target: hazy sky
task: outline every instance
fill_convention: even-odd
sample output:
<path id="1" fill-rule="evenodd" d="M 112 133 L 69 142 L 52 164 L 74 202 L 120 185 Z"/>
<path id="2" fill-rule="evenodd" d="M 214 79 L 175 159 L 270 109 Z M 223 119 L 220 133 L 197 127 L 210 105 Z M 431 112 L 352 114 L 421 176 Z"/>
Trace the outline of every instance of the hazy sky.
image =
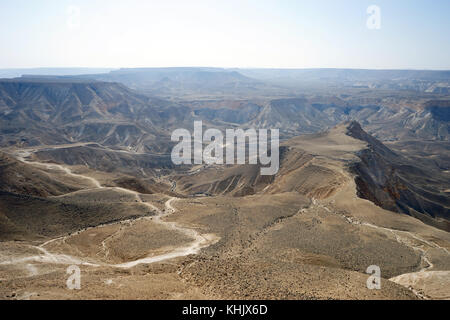
<path id="1" fill-rule="evenodd" d="M 275 1 L 217 0 L 206 1 L 186 0 L 171 1 L 115 0 L 0 0 L 0 68 L 35 67 L 152 67 L 177 66 L 253 67 L 310 68 L 316 67 L 450 69 L 450 0 L 309 0 Z M 381 29 L 371 29 L 367 27 L 367 8 L 371 5 L 377 5 L 381 10 Z"/>

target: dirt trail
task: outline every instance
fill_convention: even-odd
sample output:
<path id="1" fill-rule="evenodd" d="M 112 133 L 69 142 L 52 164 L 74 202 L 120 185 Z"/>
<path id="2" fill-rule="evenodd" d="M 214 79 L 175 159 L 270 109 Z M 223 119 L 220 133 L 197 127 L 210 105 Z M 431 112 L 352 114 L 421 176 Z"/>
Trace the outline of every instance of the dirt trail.
<path id="1" fill-rule="evenodd" d="M 41 262 L 57 264 L 77 264 L 95 266 L 110 266 L 120 268 L 131 268 L 140 264 L 149 264 L 198 253 L 202 249 L 214 243 L 218 239 L 213 235 L 203 235 L 193 228 L 179 225 L 175 222 L 169 222 L 164 219 L 177 211 L 172 204 L 178 198 L 172 197 L 166 201 L 164 211 L 151 204 L 142 200 L 141 194 L 132 190 L 116 187 L 104 187 L 97 179 L 87 176 L 73 173 L 70 169 L 58 164 L 36 162 L 25 160 L 36 150 L 28 150 L 20 152 L 16 155 L 18 159 L 31 165 L 43 166 L 51 170 L 61 170 L 66 174 L 77 178 L 87 180 L 92 184 L 93 188 L 76 191 L 73 193 L 99 189 L 114 189 L 126 193 L 134 195 L 137 202 L 147 206 L 158 214 L 152 217 L 152 221 L 162 225 L 168 229 L 181 232 L 194 240 L 186 245 L 175 248 L 168 252 L 131 261 L 124 263 L 111 265 L 102 263 L 96 264 L 91 261 L 84 261 L 78 258 L 60 254 L 53 254 L 44 248 L 54 241 L 64 241 L 68 236 L 52 239 L 34 248 L 41 254 L 0 262 L 0 264 L 26 264 L 31 273 L 36 273 L 29 262 Z M 311 208 L 321 208 L 331 214 L 338 214 L 350 224 L 372 228 L 392 234 L 399 243 L 421 253 L 423 268 L 417 272 L 403 274 L 388 279 L 408 288 L 419 297 L 425 299 L 430 298 L 417 290 L 417 284 L 431 277 L 437 277 L 450 278 L 450 271 L 436 271 L 432 270 L 434 266 L 428 255 L 428 249 L 434 248 L 450 254 L 447 249 L 410 232 L 382 227 L 370 223 L 359 221 L 352 217 L 336 213 L 323 202 L 313 198 Z M 103 250 L 108 253 L 107 238 L 102 243 Z M 149 219 L 150 217 L 137 218 L 126 221 L 135 222 L 140 219 Z M 116 224 L 118 222 L 97 226 L 99 227 Z"/>
<path id="2" fill-rule="evenodd" d="M 178 225 L 176 222 L 168 222 L 162 219 L 178 211 L 171 204 L 178 199 L 173 197 L 165 202 L 165 209 L 163 212 L 159 210 L 159 214 L 151 220 L 154 222 L 160 224 L 168 228 L 182 233 L 194 240 L 186 246 L 176 248 L 169 252 L 164 254 L 148 257 L 124 263 L 114 265 L 115 267 L 126 268 L 130 268 L 140 264 L 148 264 L 162 261 L 198 253 L 201 249 L 210 245 L 216 241 L 216 237 L 212 235 L 203 235 L 194 229 Z M 155 206 L 145 202 L 141 202 L 144 204 L 153 207 Z"/>
<path id="3" fill-rule="evenodd" d="M 319 207 L 330 213 L 337 214 L 343 217 L 349 223 L 355 225 L 364 226 L 390 233 L 394 236 L 397 242 L 410 248 L 420 253 L 423 267 L 420 271 L 416 272 L 402 274 L 391 278 L 389 280 L 410 289 L 417 297 L 424 299 L 432 299 L 423 292 L 425 288 L 430 289 L 434 283 L 448 283 L 450 278 L 450 271 L 433 271 L 434 266 L 428 252 L 431 248 L 441 250 L 445 255 L 450 255 L 450 253 L 448 249 L 439 245 L 436 243 L 425 239 L 418 235 L 408 231 L 404 231 L 385 227 L 381 227 L 376 225 L 358 220 L 352 217 L 337 213 L 326 206 L 326 201 L 320 201 L 313 198 L 313 206 Z M 339 165 L 334 167 L 344 176 L 347 177 L 346 183 L 342 185 L 341 190 L 349 183 L 353 183 L 354 179 L 343 167 Z M 359 199 L 356 193 L 353 196 L 355 200 Z"/>
<path id="4" fill-rule="evenodd" d="M 437 277 L 450 278 L 450 271 L 432 271 L 434 266 L 433 264 L 427 255 L 428 251 L 422 247 L 426 246 L 441 250 L 450 255 L 449 251 L 446 248 L 442 247 L 435 243 L 424 239 L 408 231 L 405 231 L 382 227 L 369 223 L 360 221 L 354 218 L 340 214 L 348 223 L 359 226 L 364 226 L 391 233 L 394 235 L 397 242 L 421 253 L 421 258 L 422 262 L 425 266 L 420 271 L 398 275 L 389 279 L 389 280 L 406 287 L 419 297 L 423 299 L 431 299 L 427 296 L 414 288 L 420 283 L 432 277 Z M 337 214 L 319 201 L 313 198 L 313 206 L 324 209 L 326 212 Z M 420 243 L 415 245 L 414 240 Z"/>
<path id="5" fill-rule="evenodd" d="M 199 253 L 198 252 L 202 249 L 212 244 L 217 241 L 217 237 L 213 235 L 203 235 L 193 228 L 182 226 L 174 222 L 165 221 L 164 219 L 178 210 L 171 205 L 177 198 L 173 197 L 166 201 L 164 212 L 152 204 L 142 200 L 141 194 L 135 191 L 118 187 L 103 187 L 97 179 L 87 176 L 73 173 L 70 169 L 58 164 L 52 164 L 26 160 L 32 153 L 38 150 L 31 149 L 19 152 L 16 155 L 19 160 L 25 163 L 36 166 L 43 166 L 48 169 L 53 170 L 61 170 L 66 174 L 80 179 L 89 180 L 94 187 L 93 189 L 112 189 L 134 195 L 137 202 L 142 204 L 157 212 L 156 216 L 132 219 L 121 222 L 135 222 L 141 219 L 152 219 L 152 221 L 161 225 L 170 230 L 174 230 L 180 232 L 194 240 L 189 244 L 175 248 L 169 252 L 159 255 L 151 256 L 120 264 L 93 263 L 79 258 L 67 255 L 51 253 L 45 247 L 51 243 L 58 241 L 64 241 L 71 236 L 58 237 L 45 242 L 38 246 L 30 246 L 40 252 L 40 254 L 26 257 L 9 259 L 0 262 L 0 265 L 11 265 L 27 263 L 27 268 L 33 268 L 28 262 L 36 262 L 56 264 L 69 264 L 95 266 L 106 266 L 122 268 L 131 268 L 140 264 L 148 264 Z M 114 222 L 84 229 L 77 232 L 77 234 L 93 228 L 102 227 L 116 224 L 120 222 Z M 102 243 L 102 249 L 108 252 L 107 243 L 107 238 Z M 77 192 L 85 191 L 87 189 L 76 191 Z"/>
<path id="6" fill-rule="evenodd" d="M 81 179 L 87 180 L 91 182 L 95 188 L 103 188 L 98 180 L 94 178 L 78 174 L 73 173 L 70 169 L 59 164 L 45 163 L 34 161 L 29 161 L 25 159 L 30 156 L 32 152 L 33 153 L 39 150 L 40 149 L 30 149 L 32 150 L 18 152 L 16 156 L 17 156 L 17 159 L 21 161 L 30 165 L 38 166 L 42 166 L 50 170 L 58 169 L 58 170 L 62 171 L 68 175 Z"/>

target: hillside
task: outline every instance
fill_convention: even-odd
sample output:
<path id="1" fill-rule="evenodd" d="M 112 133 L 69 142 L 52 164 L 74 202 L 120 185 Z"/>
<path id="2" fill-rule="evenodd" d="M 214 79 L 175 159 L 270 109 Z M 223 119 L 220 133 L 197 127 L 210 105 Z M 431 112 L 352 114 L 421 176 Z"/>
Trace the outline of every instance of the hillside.
<path id="1" fill-rule="evenodd" d="M 351 165 L 350 170 L 357 175 L 356 180 L 359 195 L 388 210 L 407 214 L 450 232 L 450 198 L 446 190 L 448 183 L 448 178 L 439 174 L 441 173 L 428 167 L 418 165 L 395 153 L 378 141 L 363 131 L 359 123 L 353 122 L 348 128 L 348 135 L 367 143 L 369 148 L 361 150 L 358 154 L 360 161 Z"/>
<path id="2" fill-rule="evenodd" d="M 45 171 L 19 161 L 12 157 L 0 152 L 0 190 L 13 193 L 26 195 L 47 197 L 45 196 L 59 195 L 75 191 L 80 189 L 80 181 L 74 180 L 61 175 L 51 175 Z"/>
<path id="3" fill-rule="evenodd" d="M 0 145 L 4 146 L 15 145 L 27 146 L 61 144 L 79 142 L 100 142 L 109 145 L 127 146 L 139 150 L 145 150 L 147 144 L 155 147 L 155 137 L 160 136 L 165 129 L 161 128 L 160 123 L 166 123 L 169 127 L 175 116 L 177 124 L 186 117 L 183 107 L 159 99 L 146 96 L 137 93 L 120 84 L 94 81 L 76 80 L 56 80 L 32 78 L 15 80 L 0 80 Z"/>

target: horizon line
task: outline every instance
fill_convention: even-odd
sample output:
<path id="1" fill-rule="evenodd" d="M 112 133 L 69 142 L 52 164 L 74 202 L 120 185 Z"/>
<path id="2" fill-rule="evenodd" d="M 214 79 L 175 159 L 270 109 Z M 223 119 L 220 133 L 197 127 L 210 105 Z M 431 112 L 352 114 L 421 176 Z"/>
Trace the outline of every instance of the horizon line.
<path id="1" fill-rule="evenodd" d="M 30 70 L 51 69 L 55 70 L 68 69 L 103 69 L 112 71 L 114 70 L 137 69 L 174 69 L 181 68 L 192 69 L 196 68 L 213 69 L 233 70 L 237 69 L 248 70 L 296 70 L 354 70 L 377 71 L 450 71 L 450 68 L 402 68 L 376 68 L 342 67 L 227 67 L 205 66 L 167 66 L 163 67 L 157 66 L 124 67 L 79 67 L 81 66 L 74 67 L 70 66 L 66 67 L 44 67 L 8 67 L 6 68 L 0 67 L 0 70 Z"/>

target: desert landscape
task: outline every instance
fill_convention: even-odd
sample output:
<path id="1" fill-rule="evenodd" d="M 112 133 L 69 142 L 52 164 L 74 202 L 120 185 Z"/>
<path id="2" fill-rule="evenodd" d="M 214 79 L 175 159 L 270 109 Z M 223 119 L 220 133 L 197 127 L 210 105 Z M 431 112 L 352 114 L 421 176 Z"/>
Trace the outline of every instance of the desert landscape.
<path id="1" fill-rule="evenodd" d="M 2 97 L 2 130 L 0 211 L 1 215 L 0 296 L 5 299 L 449 299 L 450 266 L 448 138 L 440 128 L 448 128 L 448 121 L 433 117 L 432 105 L 447 113 L 447 100 L 434 95 L 415 109 L 398 108 L 407 101 L 399 92 L 399 101 L 383 107 L 352 106 L 360 93 L 356 92 L 344 100 L 331 96 L 293 98 L 253 97 L 251 92 L 245 100 L 220 97 L 192 101 L 189 92 L 179 101 L 166 101 L 140 94 L 120 84 L 79 78 L 24 78 L 0 81 Z M 169 157 L 172 143 L 168 134 L 170 128 L 192 126 L 194 119 L 202 119 L 206 126 L 248 128 L 252 126 L 281 127 L 280 168 L 275 176 L 261 176 L 260 165 L 174 165 Z M 82 290 L 66 290 L 67 267 L 71 265 L 80 266 Z M 382 281 L 380 290 L 368 290 L 366 269 L 372 265 L 380 266 Z M 420 130 L 406 124 L 412 116 L 415 124 L 422 122 Z M 321 115 L 327 108 L 334 111 L 332 118 Z M 413 151 L 421 143 L 420 154 Z M 317 129 L 303 124 L 314 123 Z M 22 122 L 27 128 L 17 129 Z"/>
<path id="2" fill-rule="evenodd" d="M 239 310 L 254 310 L 267 318 L 276 317 L 269 301 L 276 300 L 280 309 L 304 300 L 408 300 L 432 300 L 450 300 L 450 48 L 448 44 L 450 2 L 441 0 L 379 1 L 228 1 L 162 1 L 114 0 L 28 1 L 0 2 L 0 84 L 0 299 L 14 306 L 11 300 L 148 300 L 157 300 L 153 306 L 186 318 L 193 316 L 192 305 L 214 318 L 213 309 L 231 316 L 223 304 L 235 299 Z M 380 308 L 362 305 L 367 313 Z M 162 299 L 181 304 L 162 305 Z M 303 306 L 291 305 L 298 312 Z"/>

